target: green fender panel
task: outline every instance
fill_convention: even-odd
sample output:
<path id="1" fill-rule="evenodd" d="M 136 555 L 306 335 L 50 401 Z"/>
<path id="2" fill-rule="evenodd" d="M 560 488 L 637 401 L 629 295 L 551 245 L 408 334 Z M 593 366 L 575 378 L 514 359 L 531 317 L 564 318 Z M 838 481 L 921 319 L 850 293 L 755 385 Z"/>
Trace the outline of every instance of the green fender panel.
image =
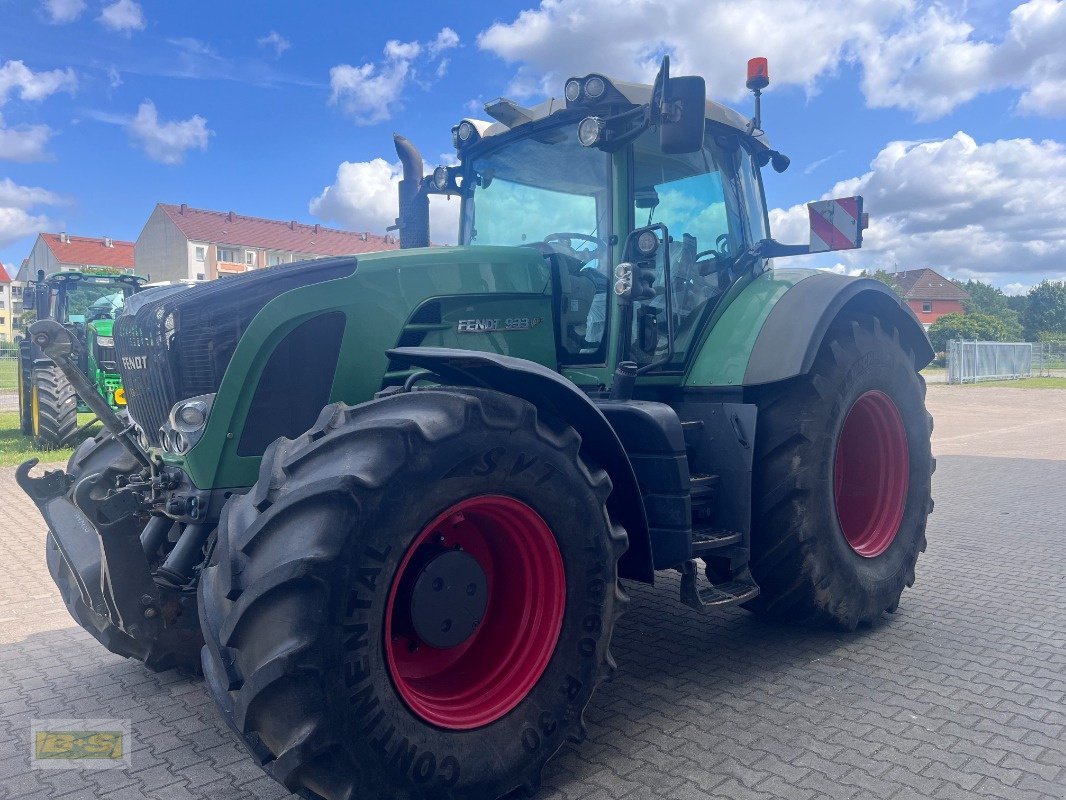
<path id="1" fill-rule="evenodd" d="M 797 269 L 771 269 L 750 282 L 730 304 L 704 341 L 701 350 L 683 383 L 689 387 L 741 385 L 753 386 L 776 382 L 804 374 L 811 368 L 825 334 L 833 320 L 844 311 L 867 313 L 890 322 L 900 333 L 901 343 L 913 354 L 917 370 L 932 361 L 934 354 L 922 327 L 908 306 L 886 285 L 873 279 L 848 277 L 826 272 Z"/>

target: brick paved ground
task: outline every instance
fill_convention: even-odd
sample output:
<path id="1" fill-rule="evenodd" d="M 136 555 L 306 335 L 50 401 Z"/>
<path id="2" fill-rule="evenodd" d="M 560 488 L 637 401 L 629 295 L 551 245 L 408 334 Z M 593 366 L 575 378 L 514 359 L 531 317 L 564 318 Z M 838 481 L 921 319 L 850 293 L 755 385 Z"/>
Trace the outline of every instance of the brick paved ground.
<path id="1" fill-rule="evenodd" d="M 581 748 L 567 750 L 549 766 L 540 798 L 854 798 L 1066 798 L 1066 459 L 1066 427 L 1061 422 L 1014 430 L 1010 446 L 1041 453 L 1043 459 L 995 458 L 983 453 L 988 444 L 963 438 L 972 432 L 949 411 L 961 402 L 945 389 L 931 391 L 930 403 L 941 422 L 940 467 L 934 484 L 938 503 L 915 588 L 905 593 L 898 614 L 850 635 L 791 630 L 769 625 L 740 611 L 704 619 L 677 603 L 677 581 L 666 579 L 656 588 L 630 587 L 633 604 L 616 635 L 615 654 L 622 668 L 616 680 L 598 693 L 588 713 L 590 740 Z M 107 653 L 68 619 L 43 565 L 43 523 L 14 485 L 12 469 L 0 474 L 0 798 L 285 798 L 233 741 L 199 683 L 168 673 L 159 676 Z M 131 770 L 96 772 L 31 770 L 27 764 L 29 720 L 36 717 L 132 717 L 135 746 Z M 968 412 L 988 427 L 1017 427 L 1018 398 L 980 389 L 984 413 Z M 1028 392 L 1040 397 L 1048 420 L 1066 416 L 1066 392 Z"/>

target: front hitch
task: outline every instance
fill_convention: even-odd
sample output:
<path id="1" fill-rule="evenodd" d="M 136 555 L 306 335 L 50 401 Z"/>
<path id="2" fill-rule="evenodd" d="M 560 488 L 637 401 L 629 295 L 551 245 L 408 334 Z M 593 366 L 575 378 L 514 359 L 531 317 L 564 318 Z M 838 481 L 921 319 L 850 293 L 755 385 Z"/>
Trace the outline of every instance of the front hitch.
<path id="1" fill-rule="evenodd" d="M 140 535 L 143 527 L 138 518 L 146 512 L 143 495 L 131 488 L 109 486 L 101 473 L 92 473 L 77 480 L 71 493 L 72 478 L 61 470 L 47 472 L 37 479 L 29 474 L 38 461 L 32 458 L 16 469 L 16 480 L 37 506 L 48 525 L 50 534 L 72 574 L 85 605 L 132 637 L 142 641 L 150 641 L 158 635 L 162 623 L 159 587 L 152 578 Z"/>

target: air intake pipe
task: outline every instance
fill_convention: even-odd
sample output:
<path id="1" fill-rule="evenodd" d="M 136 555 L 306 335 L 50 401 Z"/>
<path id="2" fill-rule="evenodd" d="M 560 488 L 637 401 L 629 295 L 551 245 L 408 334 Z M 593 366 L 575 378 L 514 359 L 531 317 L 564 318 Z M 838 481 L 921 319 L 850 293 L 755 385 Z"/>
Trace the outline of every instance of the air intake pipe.
<path id="1" fill-rule="evenodd" d="M 423 161 L 417 148 L 405 137 L 394 133 L 394 144 L 403 168 L 403 177 L 398 186 L 399 204 L 399 215 L 396 221 L 401 248 L 428 247 L 430 243 L 429 230 L 429 198 L 427 193 L 422 191 Z"/>

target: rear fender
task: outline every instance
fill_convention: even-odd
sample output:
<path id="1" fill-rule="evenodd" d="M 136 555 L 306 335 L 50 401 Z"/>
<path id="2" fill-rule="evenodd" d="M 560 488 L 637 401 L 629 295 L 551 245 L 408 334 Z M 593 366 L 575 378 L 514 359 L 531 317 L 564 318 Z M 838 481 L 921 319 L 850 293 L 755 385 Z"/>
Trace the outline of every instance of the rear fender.
<path id="1" fill-rule="evenodd" d="M 614 486 L 606 504 L 611 518 L 626 529 L 630 545 L 618 564 L 620 577 L 650 583 L 655 579 L 649 530 L 638 482 L 626 452 L 614 429 L 594 402 L 573 384 L 555 372 L 535 362 L 486 352 L 430 347 L 407 347 L 388 350 L 389 358 L 431 371 L 449 383 L 489 388 L 522 398 L 562 419 L 582 436 L 582 451 L 608 473 Z"/>
<path id="2" fill-rule="evenodd" d="M 934 353 L 924 330 L 912 311 L 898 295 L 882 282 L 872 279 L 847 277 L 830 273 L 819 273 L 799 282 L 783 295 L 770 312 L 760 330 L 746 367 L 742 384 L 749 386 L 763 385 L 805 374 L 811 369 L 829 327 L 839 316 L 851 313 L 869 314 L 889 323 L 899 331 L 901 345 L 913 355 L 915 370 L 921 369 L 933 359 Z"/>

